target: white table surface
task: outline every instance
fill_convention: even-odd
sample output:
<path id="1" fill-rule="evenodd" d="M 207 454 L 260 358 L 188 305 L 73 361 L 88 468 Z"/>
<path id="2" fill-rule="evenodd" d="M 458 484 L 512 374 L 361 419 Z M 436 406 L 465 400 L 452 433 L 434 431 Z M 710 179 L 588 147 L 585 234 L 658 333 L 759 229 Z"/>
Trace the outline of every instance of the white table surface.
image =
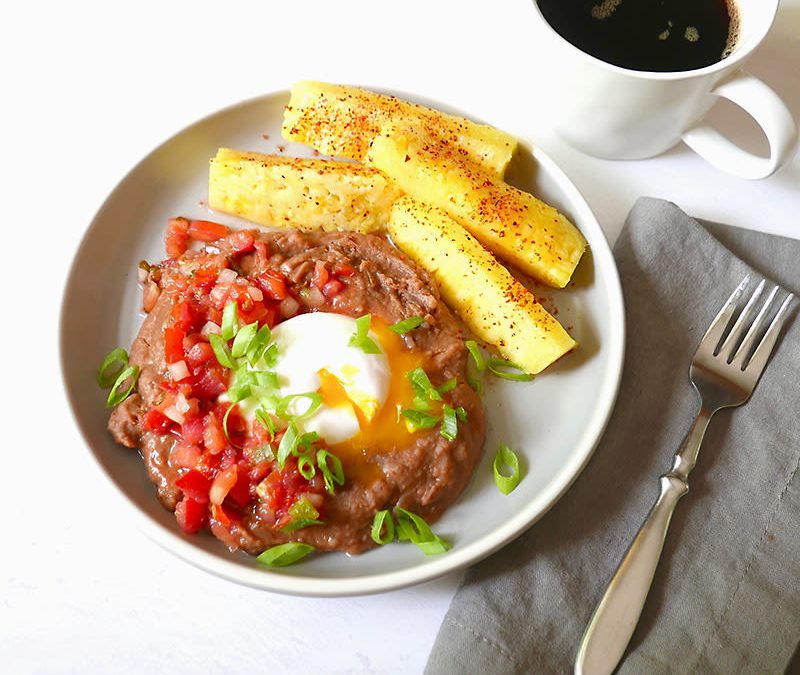
<path id="1" fill-rule="evenodd" d="M 1 338 L 5 362 L 1 490 L 5 536 L 0 562 L 0 664 L 6 673 L 221 673 L 225 672 L 420 673 L 459 578 L 457 573 L 424 586 L 371 597 L 320 600 L 287 597 L 240 587 L 189 566 L 157 547 L 132 526 L 128 513 L 89 457 L 68 411 L 61 388 L 57 355 L 57 328 L 61 292 L 71 256 L 98 206 L 130 167 L 165 138 L 201 116 L 239 100 L 289 86 L 296 79 L 318 79 L 393 88 L 444 101 L 513 132 L 525 132 L 554 157 L 584 194 L 613 242 L 630 207 L 640 194 L 668 198 L 696 216 L 793 236 L 800 236 L 800 159 L 766 181 L 747 182 L 720 174 L 681 145 L 656 160 L 611 163 L 582 156 L 552 137 L 539 119 L 537 79 L 548 59 L 530 41 L 531 8 L 528 0 L 364 2 L 139 2 L 133 3 L 17 3 L 5 12 L 1 50 L 5 94 L 2 114 L 5 235 L 10 256 L 3 295 L 7 316 Z M 800 0 L 785 0 L 771 35 L 752 59 L 749 69 L 776 89 L 800 118 Z M 751 148 L 764 143 L 742 114 L 726 106 L 713 114 L 723 128 L 737 130 Z"/>

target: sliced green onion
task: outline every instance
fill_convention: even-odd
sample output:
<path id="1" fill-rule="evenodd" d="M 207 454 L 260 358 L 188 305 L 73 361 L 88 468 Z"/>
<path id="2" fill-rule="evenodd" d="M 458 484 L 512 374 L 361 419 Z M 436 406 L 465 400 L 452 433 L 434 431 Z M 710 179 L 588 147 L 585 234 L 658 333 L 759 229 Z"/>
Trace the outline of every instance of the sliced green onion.
<path id="1" fill-rule="evenodd" d="M 440 435 L 448 440 L 452 441 L 456 438 L 458 431 L 458 419 L 455 410 L 451 407 L 447 405 L 443 405 L 443 414 Z"/>
<path id="2" fill-rule="evenodd" d="M 501 445 L 496 454 L 493 463 L 493 471 L 495 483 L 500 491 L 504 494 L 508 494 L 515 489 L 521 480 L 520 465 L 518 456 L 507 445 Z M 504 468 L 509 475 L 503 474 Z"/>
<path id="3" fill-rule="evenodd" d="M 212 333 L 209 336 L 209 341 L 215 354 L 217 360 L 222 366 L 233 370 L 236 366 L 226 341 L 219 335 Z"/>
<path id="4" fill-rule="evenodd" d="M 478 372 L 482 374 L 486 369 L 486 361 L 477 344 L 474 340 L 465 340 L 465 345 L 472 357 Z"/>
<path id="5" fill-rule="evenodd" d="M 318 410 L 322 403 L 322 395 L 316 392 L 307 392 L 309 393 L 292 394 L 282 397 L 276 406 L 276 414 L 280 417 L 287 419 L 291 417 L 295 419 L 303 419 L 311 416 Z M 308 400 L 308 407 L 302 412 L 298 414 L 289 414 L 288 409 L 294 401 L 303 399 Z"/>
<path id="6" fill-rule="evenodd" d="M 301 435 L 298 442 L 298 445 L 306 450 L 310 450 L 312 445 L 319 440 L 320 436 L 317 432 L 311 431 L 312 432 L 307 432 Z"/>
<path id="7" fill-rule="evenodd" d="M 341 486 L 345 484 L 345 477 L 343 467 L 340 459 L 335 455 L 324 449 L 319 449 L 316 455 L 317 464 L 323 476 L 326 488 L 330 494 L 334 494 L 335 490 L 334 484 Z M 330 460 L 332 467 L 327 466 Z"/>
<path id="8" fill-rule="evenodd" d="M 221 338 L 226 341 L 227 341 L 234 337 L 238 331 L 239 328 L 238 323 L 238 305 L 234 300 L 225 305 L 223 312 L 221 330 Z"/>
<path id="9" fill-rule="evenodd" d="M 467 412 L 463 406 L 458 406 L 455 410 L 456 415 L 459 421 L 463 422 L 466 421 L 467 417 Z"/>
<path id="10" fill-rule="evenodd" d="M 425 520 L 416 514 L 399 507 L 395 507 L 395 516 L 397 521 L 398 537 L 403 541 L 408 540 L 415 544 L 427 555 L 433 555 L 445 552 L 451 548 L 450 544 L 435 534 Z"/>
<path id="11" fill-rule="evenodd" d="M 442 398 L 440 393 L 432 384 L 428 376 L 423 368 L 419 367 L 406 373 L 406 377 L 410 382 L 414 390 L 419 396 L 429 398 L 438 402 Z"/>
<path id="12" fill-rule="evenodd" d="M 232 440 L 228 428 L 228 419 L 231 412 L 236 406 L 234 402 L 227 410 L 224 415 L 222 420 L 222 424 L 223 432 L 227 441 L 233 446 L 238 448 L 240 446 L 236 446 Z"/>
<path id="13" fill-rule="evenodd" d="M 409 332 L 423 324 L 425 322 L 425 318 L 421 316 L 413 316 L 406 319 L 399 321 L 387 328 L 389 330 L 397 334 L 403 334 Z"/>
<path id="14" fill-rule="evenodd" d="M 251 371 L 255 378 L 256 384 L 257 386 L 272 390 L 281 388 L 280 387 L 279 381 L 277 373 L 270 371 Z"/>
<path id="15" fill-rule="evenodd" d="M 111 387 L 125 368 L 127 367 L 129 358 L 126 350 L 122 348 L 116 348 L 107 355 L 102 362 L 97 374 L 97 382 L 99 386 L 105 389 Z M 118 367 L 110 368 L 118 363 Z"/>
<path id="16" fill-rule="evenodd" d="M 395 529 L 393 520 L 390 511 L 385 509 L 375 513 L 371 531 L 371 537 L 376 544 L 385 545 L 394 541 L 395 535 Z M 385 533 L 382 537 L 381 535 L 385 528 Z"/>
<path id="17" fill-rule="evenodd" d="M 264 351 L 261 358 L 264 362 L 268 368 L 272 368 L 276 365 L 278 358 L 278 348 L 276 344 L 272 344 Z"/>
<path id="18" fill-rule="evenodd" d="M 245 368 L 240 368 L 235 371 L 233 380 L 226 393 L 231 402 L 237 403 L 251 396 L 251 387 L 257 384 L 255 375 L 250 371 Z"/>
<path id="19" fill-rule="evenodd" d="M 139 365 L 134 365 L 126 368 L 119 374 L 114 382 L 107 398 L 107 408 L 111 408 L 115 407 L 124 401 L 134 390 L 140 371 Z M 130 379 L 129 386 L 125 389 L 121 388 L 124 383 Z"/>
<path id="20" fill-rule="evenodd" d="M 366 314 L 355 320 L 356 326 L 356 331 L 349 339 L 348 345 L 354 347 L 361 349 L 365 354 L 378 354 L 382 352 L 378 345 L 367 335 L 370 329 L 371 319 L 371 314 Z"/>
<path id="21" fill-rule="evenodd" d="M 264 353 L 271 338 L 271 331 L 269 326 L 265 323 L 258 331 L 252 341 L 251 341 L 247 351 L 247 359 L 250 364 L 254 366 Z"/>
<path id="22" fill-rule="evenodd" d="M 300 436 L 300 433 L 296 424 L 294 421 L 290 421 L 288 426 L 282 438 L 278 448 L 277 457 L 278 464 L 281 469 L 283 468 L 286 460 L 290 455 L 296 451 Z"/>
<path id="23" fill-rule="evenodd" d="M 424 429 L 433 428 L 439 422 L 439 418 L 419 410 L 403 409 L 401 413 L 405 419 L 408 430 L 412 433 L 420 429 Z"/>
<path id="24" fill-rule="evenodd" d="M 270 440 L 274 440 L 275 435 L 279 429 L 269 412 L 262 407 L 258 407 L 255 412 L 255 416 L 258 422 L 268 430 L 270 434 Z"/>
<path id="25" fill-rule="evenodd" d="M 304 454 L 298 457 L 298 471 L 307 481 L 313 479 L 316 473 L 316 468 L 312 459 Z"/>
<path id="26" fill-rule="evenodd" d="M 482 394 L 483 384 L 480 378 L 477 378 L 469 376 L 467 378 L 468 383 L 473 390 L 479 395 Z"/>
<path id="27" fill-rule="evenodd" d="M 534 376 L 526 372 L 521 368 L 512 362 L 498 358 L 490 358 L 487 363 L 488 370 L 494 375 L 505 379 L 517 381 L 529 381 L 534 379 Z"/>
<path id="28" fill-rule="evenodd" d="M 289 542 L 284 544 L 271 547 L 260 554 L 256 559 L 259 563 L 273 567 L 282 567 L 294 564 L 316 549 L 311 545 L 299 542 Z"/>
<path id="29" fill-rule="evenodd" d="M 438 389 L 439 394 L 444 394 L 449 392 L 456 388 L 458 382 L 456 377 L 449 379 L 441 385 Z"/>
<path id="30" fill-rule="evenodd" d="M 239 329 L 236 335 L 233 343 L 231 347 L 231 353 L 234 358 L 239 358 L 244 356 L 248 351 L 250 346 L 258 332 L 258 322 L 252 322 Z"/>
<path id="31" fill-rule="evenodd" d="M 319 515 L 317 511 L 307 498 L 303 498 L 296 501 L 289 509 L 289 513 L 292 517 L 292 521 L 279 529 L 288 533 L 313 525 L 320 525 L 324 523 L 318 519 Z"/>

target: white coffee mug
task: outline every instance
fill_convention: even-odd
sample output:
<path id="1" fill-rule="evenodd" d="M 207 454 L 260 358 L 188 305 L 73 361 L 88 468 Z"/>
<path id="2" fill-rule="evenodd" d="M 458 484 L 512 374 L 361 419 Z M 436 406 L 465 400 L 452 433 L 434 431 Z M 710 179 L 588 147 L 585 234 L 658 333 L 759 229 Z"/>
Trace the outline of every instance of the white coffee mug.
<path id="1" fill-rule="evenodd" d="M 797 128 L 787 107 L 774 91 L 740 67 L 767 34 L 774 20 L 780 0 L 734 0 L 739 13 L 740 33 L 732 53 L 727 58 L 703 68 L 677 72 L 636 71 L 612 65 L 584 52 L 557 33 L 542 16 L 537 1 L 533 1 L 538 36 L 547 43 L 552 58 L 540 69 L 557 95 L 548 95 L 552 124 L 557 133 L 573 146 L 593 156 L 610 159 L 643 159 L 662 153 L 682 140 L 712 165 L 738 176 L 751 179 L 766 178 L 792 157 L 797 140 Z M 769 157 L 760 157 L 744 150 L 702 120 L 719 97 L 727 98 L 748 112 L 762 128 L 769 143 Z"/>

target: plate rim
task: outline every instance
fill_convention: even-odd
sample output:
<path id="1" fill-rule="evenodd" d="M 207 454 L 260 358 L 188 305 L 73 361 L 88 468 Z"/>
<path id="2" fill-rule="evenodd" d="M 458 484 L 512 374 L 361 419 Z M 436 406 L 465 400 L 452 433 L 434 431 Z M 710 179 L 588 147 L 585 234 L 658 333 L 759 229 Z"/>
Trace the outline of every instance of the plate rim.
<path id="1" fill-rule="evenodd" d="M 329 579 L 312 576 L 287 575 L 264 568 L 249 568 L 206 551 L 167 528 L 144 512 L 115 482 L 90 442 L 89 436 L 79 418 L 65 370 L 66 352 L 65 314 L 67 297 L 71 294 L 72 280 L 79 257 L 103 211 L 131 176 L 155 154 L 175 139 L 211 119 L 237 109 L 278 97 L 288 98 L 289 89 L 278 89 L 241 100 L 213 111 L 179 129 L 149 151 L 119 179 L 95 212 L 73 253 L 61 297 L 58 327 L 60 379 L 71 415 L 96 466 L 116 493 L 124 499 L 139 529 L 162 548 L 184 561 L 224 579 L 253 588 L 283 594 L 311 597 L 348 597 L 392 591 L 429 582 L 446 574 L 461 570 L 490 556 L 529 529 L 551 509 L 584 470 L 595 450 L 613 412 L 622 377 L 626 331 L 624 301 L 618 269 L 607 237 L 589 204 L 573 182 L 548 154 L 535 145 L 527 134 L 520 134 L 518 140 L 527 147 L 534 159 L 567 195 L 573 216 L 584 227 L 589 226 L 603 244 L 598 250 L 596 242 L 591 248 L 592 258 L 601 259 L 608 291 L 610 329 L 608 334 L 609 356 L 593 412 L 574 450 L 545 490 L 492 532 L 473 542 L 434 559 L 424 566 L 350 578 Z M 425 96 L 398 90 L 373 86 L 369 89 L 450 111 L 475 120 L 458 108 Z"/>

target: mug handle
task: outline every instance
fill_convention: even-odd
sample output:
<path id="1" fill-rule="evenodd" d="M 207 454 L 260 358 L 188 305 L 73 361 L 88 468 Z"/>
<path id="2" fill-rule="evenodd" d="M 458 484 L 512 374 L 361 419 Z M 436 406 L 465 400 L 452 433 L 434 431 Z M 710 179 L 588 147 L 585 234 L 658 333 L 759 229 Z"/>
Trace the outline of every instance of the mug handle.
<path id="1" fill-rule="evenodd" d="M 729 99 L 750 114 L 763 130 L 769 143 L 770 152 L 769 157 L 758 156 L 744 150 L 708 124 L 702 122 L 686 131 L 682 137 L 684 142 L 708 162 L 720 169 L 746 179 L 761 179 L 771 175 L 791 157 L 797 140 L 797 128 L 790 112 L 778 95 L 762 81 L 740 69 L 733 77 L 718 84 L 709 94 Z"/>

